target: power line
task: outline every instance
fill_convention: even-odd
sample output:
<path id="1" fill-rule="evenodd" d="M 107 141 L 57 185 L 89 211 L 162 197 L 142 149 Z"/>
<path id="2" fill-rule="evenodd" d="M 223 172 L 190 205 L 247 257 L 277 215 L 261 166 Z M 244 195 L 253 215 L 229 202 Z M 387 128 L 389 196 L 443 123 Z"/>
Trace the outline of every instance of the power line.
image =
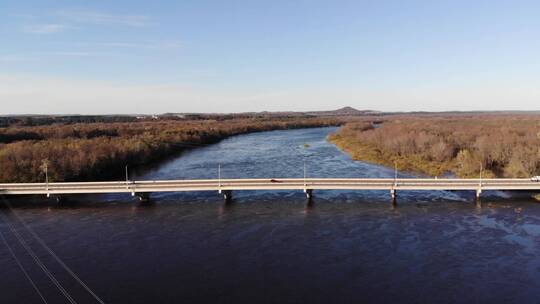
<path id="1" fill-rule="evenodd" d="M 30 233 L 47 252 L 71 275 L 87 292 L 93 296 L 95 300 L 101 304 L 105 304 L 103 300 L 82 281 L 69 266 L 67 266 L 49 246 L 34 232 L 32 228 L 28 226 L 12 207 L 10 203 L 3 196 L 2 199 L 15 216 L 19 221 Z"/>
<path id="2" fill-rule="evenodd" d="M 0 230 L 0 237 L 2 241 L 7 248 L 19 267 L 34 289 L 41 299 L 45 304 L 49 304 L 48 303 L 39 289 L 26 270 L 5 238 L 2 232 Z"/>
<path id="3" fill-rule="evenodd" d="M 73 304 L 78 304 L 69 294 L 66 290 L 39 258 L 36 254 L 11 224 L 8 219 L 4 219 L 5 215 L 2 214 L 2 218 L 3 218 L 8 227 L 15 236 L 19 242 L 23 247 L 27 253 L 31 256 L 34 261 L 42 270 L 51 281 L 59 290 L 69 302 Z"/>

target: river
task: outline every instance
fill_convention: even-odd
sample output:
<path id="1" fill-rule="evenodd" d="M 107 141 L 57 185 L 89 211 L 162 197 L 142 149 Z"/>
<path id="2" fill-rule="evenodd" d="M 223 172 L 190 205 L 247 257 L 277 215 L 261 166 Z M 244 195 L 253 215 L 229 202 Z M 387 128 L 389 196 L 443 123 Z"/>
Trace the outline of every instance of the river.
<path id="1" fill-rule="evenodd" d="M 66 270 L 62 268 L 29 232 L 28 227 L 97 295 L 107 303 L 455 303 L 536 303 L 540 292 L 540 205 L 527 198 L 510 198 L 500 193 L 487 193 L 478 204 L 473 193 L 436 191 L 399 193 L 397 206 L 393 206 L 387 191 L 315 191 L 313 204 L 307 204 L 301 191 L 233 192 L 233 202 L 226 205 L 217 193 L 188 193 L 154 194 L 150 206 L 141 206 L 127 195 L 84 196 L 73 198 L 70 205 L 59 207 L 44 199 L 8 199 L 13 208 L 0 208 L 0 231 L 31 279 L 49 303 L 69 303 L 17 240 L 14 230 L 77 303 L 97 303 Z M 334 127 L 254 133 L 233 137 L 216 144 L 192 150 L 137 175 L 138 179 L 216 178 L 220 165 L 222 178 L 303 177 L 305 162 L 307 177 L 393 177 L 393 169 L 355 161 L 325 140 Z M 0 303 L 43 303 L 6 246 L 0 241 Z"/>

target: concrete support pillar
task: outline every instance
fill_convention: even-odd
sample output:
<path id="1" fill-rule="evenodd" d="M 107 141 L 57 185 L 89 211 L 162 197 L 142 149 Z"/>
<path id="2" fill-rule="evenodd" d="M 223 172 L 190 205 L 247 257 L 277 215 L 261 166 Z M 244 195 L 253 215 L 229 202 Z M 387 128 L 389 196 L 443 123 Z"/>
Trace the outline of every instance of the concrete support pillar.
<path id="1" fill-rule="evenodd" d="M 134 193 L 134 196 L 138 198 L 141 203 L 146 203 L 150 202 L 150 197 L 151 193 L 145 192 L 143 193 Z"/>
<path id="2" fill-rule="evenodd" d="M 305 195 L 306 193 L 306 198 L 309 200 L 311 200 L 313 196 L 313 190 L 311 189 L 304 189 Z"/>
<path id="3" fill-rule="evenodd" d="M 479 199 L 481 195 L 482 191 L 482 189 L 478 188 L 476 191 L 476 198 Z"/>
<path id="4" fill-rule="evenodd" d="M 397 197 L 397 191 L 395 189 L 391 189 L 390 191 L 392 203 L 393 207 L 394 206 L 396 205 Z"/>
<path id="5" fill-rule="evenodd" d="M 477 198 L 476 203 L 476 208 L 480 210 L 481 208 L 482 210 L 482 204 L 481 199 Z"/>
<path id="6" fill-rule="evenodd" d="M 54 195 L 52 196 L 48 196 L 48 197 L 53 199 L 56 203 L 58 206 L 62 206 L 66 205 L 67 201 L 68 200 L 64 197 L 60 195 Z"/>
<path id="7" fill-rule="evenodd" d="M 67 195 L 51 194 L 51 195 L 49 198 L 50 201 L 56 204 L 57 207 L 65 207 L 73 205 L 76 201 L 71 201 Z"/>
<path id="8" fill-rule="evenodd" d="M 223 195 L 225 201 L 228 202 L 230 202 L 232 199 L 232 190 L 224 190 L 219 192 Z"/>

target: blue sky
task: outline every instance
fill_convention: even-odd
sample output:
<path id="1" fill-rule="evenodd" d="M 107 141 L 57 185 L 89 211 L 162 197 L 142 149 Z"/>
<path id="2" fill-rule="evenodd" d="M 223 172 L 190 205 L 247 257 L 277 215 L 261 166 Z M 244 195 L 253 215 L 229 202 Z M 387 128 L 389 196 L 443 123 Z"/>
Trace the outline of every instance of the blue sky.
<path id="1" fill-rule="evenodd" d="M 76 113 L 89 114 L 112 113 L 213 112 L 224 112 L 335 109 L 344 106 L 385 111 L 504 110 L 540 110 L 540 1 L 255 1 L 5 1 L 0 2 L 0 114 L 41 113 Z"/>

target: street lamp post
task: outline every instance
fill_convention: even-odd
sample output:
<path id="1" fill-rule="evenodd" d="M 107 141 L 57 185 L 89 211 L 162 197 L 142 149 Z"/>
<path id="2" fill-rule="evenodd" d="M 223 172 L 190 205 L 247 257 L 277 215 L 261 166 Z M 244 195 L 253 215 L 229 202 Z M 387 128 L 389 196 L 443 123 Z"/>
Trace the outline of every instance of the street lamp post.
<path id="1" fill-rule="evenodd" d="M 44 165 L 45 176 L 46 178 L 46 188 L 48 192 L 49 186 L 48 170 L 48 165 L 46 162 Z"/>
<path id="2" fill-rule="evenodd" d="M 125 172 L 126 184 L 126 188 L 129 189 L 129 165 L 125 165 Z"/>
<path id="3" fill-rule="evenodd" d="M 398 172 L 397 169 L 397 162 L 395 162 L 394 165 L 395 165 L 394 176 L 394 185 L 398 184 L 397 183 Z"/>
<path id="4" fill-rule="evenodd" d="M 307 184 L 307 169 L 306 160 L 304 160 L 304 186 L 308 185 Z"/>
<path id="5" fill-rule="evenodd" d="M 480 188 L 482 185 L 482 179 L 483 169 L 483 165 L 481 161 L 480 164 Z"/>

